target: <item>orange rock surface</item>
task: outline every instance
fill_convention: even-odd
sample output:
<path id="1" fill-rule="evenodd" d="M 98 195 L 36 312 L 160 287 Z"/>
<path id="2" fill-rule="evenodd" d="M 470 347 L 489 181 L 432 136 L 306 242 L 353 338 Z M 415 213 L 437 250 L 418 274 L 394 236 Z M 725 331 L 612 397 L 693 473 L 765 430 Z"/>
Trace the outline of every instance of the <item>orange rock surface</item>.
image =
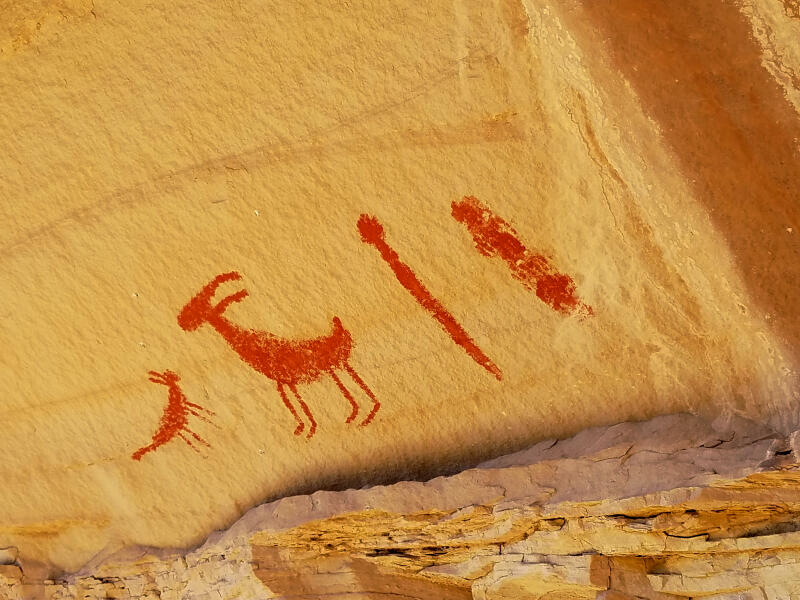
<path id="1" fill-rule="evenodd" d="M 0 3 L 0 345 L 0 546 L 43 577 L 77 571 L 96 555 L 133 547 L 186 548 L 229 526 L 251 507 L 283 496 L 436 476 L 591 427 L 679 412 L 746 417 L 783 434 L 799 428 L 798 343 L 800 339 L 800 9 L 795 1 L 515 0 L 414 3 L 195 1 L 38 0 Z M 203 323 L 177 318 L 215 276 L 236 272 L 203 300 Z M 381 239 L 358 230 L 359 219 L 381 224 Z M 457 207 L 477 211 L 468 223 Z"/>

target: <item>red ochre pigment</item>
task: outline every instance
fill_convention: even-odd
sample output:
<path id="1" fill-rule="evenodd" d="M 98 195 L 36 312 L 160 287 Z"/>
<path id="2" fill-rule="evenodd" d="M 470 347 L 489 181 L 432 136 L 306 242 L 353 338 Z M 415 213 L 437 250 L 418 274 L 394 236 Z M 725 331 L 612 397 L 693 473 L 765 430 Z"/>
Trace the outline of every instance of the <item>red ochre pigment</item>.
<path id="1" fill-rule="evenodd" d="M 409 291 L 416 301 L 436 319 L 456 344 L 462 347 L 472 359 L 500 380 L 502 379 L 502 372 L 484 353 L 475 343 L 463 328 L 447 310 L 428 290 L 417 277 L 409 266 L 402 262 L 395 250 L 390 247 L 385 240 L 383 227 L 376 218 L 362 213 L 357 225 L 363 241 L 374 246 L 379 252 L 384 261 L 390 266 L 400 284 Z"/>
<path id="2" fill-rule="evenodd" d="M 268 332 L 242 328 L 225 317 L 224 312 L 230 304 L 240 301 L 249 295 L 247 290 L 241 290 L 213 304 L 212 298 L 217 288 L 224 282 L 242 279 L 237 271 L 218 275 L 187 303 L 178 316 L 178 324 L 186 331 L 192 331 L 207 323 L 216 330 L 245 363 L 275 382 L 282 401 L 297 422 L 294 434 L 298 435 L 304 431 L 305 423 L 299 415 L 285 391 L 286 386 L 292 392 L 309 423 L 308 439 L 315 434 L 317 424 L 311 412 L 297 390 L 297 385 L 315 382 L 325 373 L 331 377 L 353 409 L 345 422 L 350 423 L 357 417 L 359 407 L 349 390 L 344 385 L 334 369 L 344 370 L 373 402 L 372 410 L 362 422 L 362 426 L 370 424 L 381 406 L 374 394 L 348 362 L 352 346 L 352 336 L 337 317 L 333 317 L 331 334 L 313 339 L 298 341 L 283 339 Z"/>
<path id="3" fill-rule="evenodd" d="M 529 251 L 520 240 L 516 231 L 505 221 L 474 197 L 466 196 L 460 201 L 453 201 L 452 206 L 452 217 L 465 225 L 472 236 L 478 251 L 488 257 L 498 256 L 506 262 L 514 278 L 518 280 L 528 289 L 535 292 L 538 298 L 555 310 L 564 314 L 576 313 L 585 316 L 594 314 L 592 308 L 581 301 L 577 296 L 574 281 L 568 275 L 555 271 L 545 256 Z"/>
<path id="4" fill-rule="evenodd" d="M 149 371 L 149 380 L 169 388 L 168 403 L 161 418 L 160 425 L 152 438 L 152 443 L 141 448 L 132 454 L 133 459 L 139 461 L 147 453 L 155 450 L 167 443 L 177 436 L 184 440 L 193 450 L 198 451 L 189 435 L 194 441 L 210 448 L 206 441 L 188 428 L 188 413 L 196 416 L 205 421 L 211 423 L 204 415 L 213 416 L 213 412 L 189 401 L 179 386 L 180 377 L 173 371 L 167 370 L 163 372 Z"/>

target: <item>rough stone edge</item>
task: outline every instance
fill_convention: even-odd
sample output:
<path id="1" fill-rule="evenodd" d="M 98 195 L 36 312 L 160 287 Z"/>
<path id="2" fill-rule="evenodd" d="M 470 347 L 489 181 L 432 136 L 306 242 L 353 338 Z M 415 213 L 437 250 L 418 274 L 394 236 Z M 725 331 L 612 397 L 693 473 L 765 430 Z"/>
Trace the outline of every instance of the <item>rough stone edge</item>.
<path id="1" fill-rule="evenodd" d="M 256 533 L 281 533 L 302 525 L 340 515 L 370 510 L 403 513 L 434 509 L 449 511 L 480 504 L 491 505 L 501 511 L 504 504 L 521 503 L 538 506 L 544 514 L 557 505 L 561 513 L 570 503 L 581 504 L 581 515 L 586 513 L 585 503 L 596 501 L 625 503 L 626 499 L 639 500 L 646 496 L 651 503 L 674 504 L 695 495 L 697 490 L 786 465 L 800 463 L 799 432 L 784 437 L 755 422 L 730 417 L 710 423 L 698 417 L 686 414 L 675 414 L 640 422 L 630 422 L 584 430 L 571 438 L 541 442 L 526 450 L 494 459 L 448 477 L 439 477 L 424 482 L 404 481 L 393 484 L 338 492 L 319 491 L 309 495 L 287 497 L 251 508 L 228 529 L 213 532 L 204 543 L 192 549 L 134 547 L 101 553 L 80 570 L 58 579 L 65 583 L 91 576 L 111 564 L 132 563 L 140 559 L 176 560 L 190 568 L 196 557 L 241 545 Z M 576 469 L 590 469 L 609 485 L 584 488 L 572 475 Z M 671 455 L 667 470 L 657 478 L 637 477 L 636 473 L 645 471 L 663 455 Z M 635 473 L 621 482 L 613 476 L 622 463 Z"/>

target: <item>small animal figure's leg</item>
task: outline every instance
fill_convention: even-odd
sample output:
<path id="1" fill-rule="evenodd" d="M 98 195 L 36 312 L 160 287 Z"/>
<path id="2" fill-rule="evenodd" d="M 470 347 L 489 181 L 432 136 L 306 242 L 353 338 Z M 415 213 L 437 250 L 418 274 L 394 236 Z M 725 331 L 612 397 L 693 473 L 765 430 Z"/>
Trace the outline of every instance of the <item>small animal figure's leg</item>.
<path id="1" fill-rule="evenodd" d="M 222 429 L 219 425 L 212 421 L 204 415 L 193 411 L 189 409 L 189 413 L 197 417 L 208 424 L 218 429 Z"/>
<path id="2" fill-rule="evenodd" d="M 301 420 L 294 407 L 290 401 L 286 394 L 282 383 L 278 382 L 277 384 L 277 388 L 281 396 L 282 400 L 286 407 L 287 407 L 298 423 L 296 428 L 294 431 L 294 435 L 299 435 L 303 431 L 305 427 L 305 423 Z"/>
<path id="3" fill-rule="evenodd" d="M 373 419 L 380 408 L 380 403 L 367 385 L 352 367 L 348 363 L 344 363 L 344 368 L 353 380 L 365 393 L 373 402 L 373 406 L 371 411 L 365 419 L 359 424 L 362 426 L 368 425 Z"/>
<path id="4" fill-rule="evenodd" d="M 309 438 L 313 436 L 316 430 L 317 423 L 316 422 L 308 407 L 299 394 L 295 385 L 293 384 L 287 384 L 293 393 L 296 397 L 303 411 L 308 418 L 310 423 L 310 428 L 308 433 L 306 437 Z"/>
<path id="5" fill-rule="evenodd" d="M 205 413 L 211 416 L 215 416 L 216 414 L 215 412 L 202 406 L 189 401 L 185 401 L 185 405 L 189 407 Z"/>
<path id="6" fill-rule="evenodd" d="M 210 448 L 211 447 L 209 443 L 197 434 L 189 429 L 185 429 L 186 432 L 192 436 L 200 443 Z"/>
<path id="7" fill-rule="evenodd" d="M 177 435 L 186 442 L 189 447 L 195 451 L 195 452 L 200 453 L 199 449 L 195 446 L 191 440 L 182 432 L 181 432 Z"/>
<path id="8" fill-rule="evenodd" d="M 202 413 L 197 410 L 191 408 L 187 408 L 187 413 L 197 417 L 204 421 L 208 423 L 212 422 Z"/>
<path id="9" fill-rule="evenodd" d="M 219 428 L 217 424 L 210 420 L 210 417 L 216 416 L 215 412 L 202 406 L 192 402 L 190 402 L 184 398 L 184 405 L 186 406 L 187 412 L 216 427 Z"/>
<path id="10" fill-rule="evenodd" d="M 352 407 L 351 413 L 346 420 L 346 424 L 352 422 L 357 416 L 359 411 L 359 407 L 352 395 L 332 369 L 328 372 L 344 396 L 350 403 Z"/>

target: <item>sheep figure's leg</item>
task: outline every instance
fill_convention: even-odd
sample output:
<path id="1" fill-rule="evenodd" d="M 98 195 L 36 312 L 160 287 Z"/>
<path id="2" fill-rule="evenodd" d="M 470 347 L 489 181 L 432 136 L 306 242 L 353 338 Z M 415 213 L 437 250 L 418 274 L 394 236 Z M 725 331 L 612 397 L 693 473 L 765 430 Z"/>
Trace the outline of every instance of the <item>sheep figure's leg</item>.
<path id="1" fill-rule="evenodd" d="M 352 395 L 332 369 L 328 372 L 346 399 L 348 400 L 352 407 L 351 413 L 346 420 L 346 424 L 352 422 L 357 416 L 359 411 L 359 407 Z"/>
<path id="2" fill-rule="evenodd" d="M 373 419 L 379 410 L 381 405 L 372 391 L 352 367 L 348 363 L 344 363 L 344 368 L 353 380 L 365 393 L 373 402 L 373 406 L 370 413 L 368 415 L 360 424 L 362 426 L 368 425 Z"/>
<path id="3" fill-rule="evenodd" d="M 290 389 L 296 397 L 302 409 L 306 416 L 309 420 L 310 424 L 310 428 L 308 433 L 306 437 L 309 438 L 313 436 L 316 430 L 317 423 L 316 422 L 308 407 L 299 394 L 295 385 L 293 384 L 288 384 Z"/>
<path id="4" fill-rule="evenodd" d="M 297 423 L 296 429 L 294 431 L 294 435 L 298 435 L 303 432 L 305 427 L 305 423 L 301 420 L 297 412 L 287 396 L 285 392 L 283 384 L 279 382 L 277 384 L 277 388 L 281 396 L 282 400 L 285 405 L 289 410 L 295 419 Z"/>

